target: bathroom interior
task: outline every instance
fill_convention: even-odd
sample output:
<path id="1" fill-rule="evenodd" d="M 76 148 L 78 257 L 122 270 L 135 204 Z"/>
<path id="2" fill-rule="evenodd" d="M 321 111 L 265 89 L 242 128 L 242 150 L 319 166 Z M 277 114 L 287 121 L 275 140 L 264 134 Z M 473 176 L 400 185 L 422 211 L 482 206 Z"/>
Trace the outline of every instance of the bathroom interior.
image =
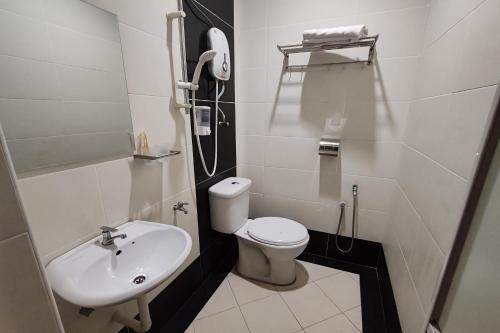
<path id="1" fill-rule="evenodd" d="M 500 332 L 500 265 L 496 256 L 500 251 L 500 92 L 499 0 L 0 0 L 0 333 L 44 333 L 158 333 L 328 333 L 423 333 Z"/>

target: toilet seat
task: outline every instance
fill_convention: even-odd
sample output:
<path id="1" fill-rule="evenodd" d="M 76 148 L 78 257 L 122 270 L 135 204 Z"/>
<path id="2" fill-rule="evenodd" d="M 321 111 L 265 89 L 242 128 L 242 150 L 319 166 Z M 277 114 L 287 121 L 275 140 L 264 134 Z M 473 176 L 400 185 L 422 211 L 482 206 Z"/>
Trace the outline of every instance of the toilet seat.
<path id="1" fill-rule="evenodd" d="M 255 240 L 263 243 L 278 246 L 287 246 L 300 244 L 308 239 L 308 233 L 306 228 L 301 224 L 295 221 L 289 219 L 278 217 L 262 217 L 250 221 L 247 228 L 247 234 Z"/>

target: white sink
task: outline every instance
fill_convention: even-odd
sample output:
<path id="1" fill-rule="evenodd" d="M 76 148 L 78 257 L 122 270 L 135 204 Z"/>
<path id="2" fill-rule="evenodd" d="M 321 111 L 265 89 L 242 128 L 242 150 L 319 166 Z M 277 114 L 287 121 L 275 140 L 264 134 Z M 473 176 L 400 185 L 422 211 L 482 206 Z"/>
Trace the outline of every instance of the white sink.
<path id="1" fill-rule="evenodd" d="M 97 237 L 77 247 L 50 262 L 46 269 L 52 288 L 62 298 L 76 305 L 92 308 L 122 303 L 140 296 L 157 286 L 172 274 L 184 262 L 191 250 L 192 241 L 188 233 L 177 227 L 156 223 L 141 221 L 132 221 L 119 226 L 114 235 L 124 233 L 128 236 L 124 239 L 115 239 L 115 245 L 103 248 L 100 244 L 102 237 Z M 141 284 L 134 283 L 134 279 L 143 280 Z"/>

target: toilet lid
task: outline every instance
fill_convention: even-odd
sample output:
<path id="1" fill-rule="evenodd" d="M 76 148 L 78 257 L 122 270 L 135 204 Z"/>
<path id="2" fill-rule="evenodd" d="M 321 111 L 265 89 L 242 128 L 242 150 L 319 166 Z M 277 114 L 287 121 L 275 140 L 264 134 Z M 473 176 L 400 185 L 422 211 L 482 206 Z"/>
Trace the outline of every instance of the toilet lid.
<path id="1" fill-rule="evenodd" d="M 295 245 L 305 241 L 308 237 L 307 229 L 301 224 L 295 221 L 289 219 L 278 217 L 264 217 L 255 219 L 249 223 L 247 230 L 249 236 L 256 240 L 267 244 L 276 245 Z"/>

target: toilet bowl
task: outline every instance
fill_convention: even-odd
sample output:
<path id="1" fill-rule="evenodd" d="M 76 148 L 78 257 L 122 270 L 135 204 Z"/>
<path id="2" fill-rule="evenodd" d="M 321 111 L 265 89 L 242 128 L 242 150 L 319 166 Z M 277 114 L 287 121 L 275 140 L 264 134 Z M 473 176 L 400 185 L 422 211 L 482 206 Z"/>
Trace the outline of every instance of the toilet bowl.
<path id="1" fill-rule="evenodd" d="M 264 217 L 253 219 L 248 219 L 249 203 L 249 195 L 251 180 L 238 177 L 230 177 L 210 187 L 209 192 L 212 228 L 223 233 L 236 235 L 238 242 L 238 256 L 237 271 L 243 276 L 273 284 L 284 285 L 294 283 L 296 274 L 294 259 L 302 253 L 308 244 L 309 236 L 306 228 L 301 224 L 295 221 L 280 217 Z"/>

